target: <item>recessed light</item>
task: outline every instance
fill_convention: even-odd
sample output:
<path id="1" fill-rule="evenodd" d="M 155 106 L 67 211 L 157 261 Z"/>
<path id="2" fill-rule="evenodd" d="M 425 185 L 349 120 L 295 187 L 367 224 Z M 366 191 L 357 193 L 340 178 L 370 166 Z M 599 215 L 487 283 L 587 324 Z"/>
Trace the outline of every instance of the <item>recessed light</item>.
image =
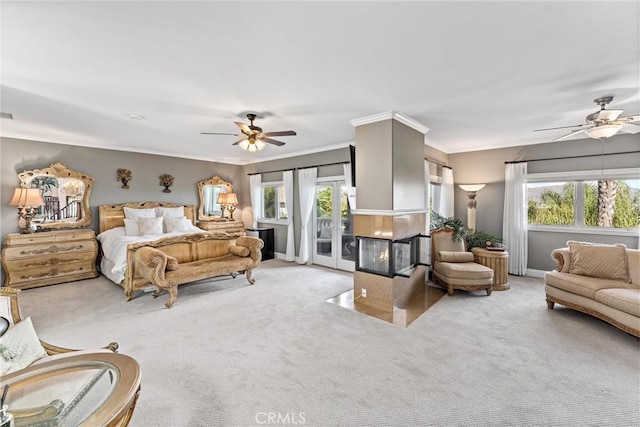
<path id="1" fill-rule="evenodd" d="M 137 114 L 129 114 L 130 119 L 139 120 L 145 119 L 145 117 L 141 115 Z"/>
<path id="2" fill-rule="evenodd" d="M 0 118 L 7 119 L 13 120 L 13 117 L 11 113 L 0 112 Z"/>

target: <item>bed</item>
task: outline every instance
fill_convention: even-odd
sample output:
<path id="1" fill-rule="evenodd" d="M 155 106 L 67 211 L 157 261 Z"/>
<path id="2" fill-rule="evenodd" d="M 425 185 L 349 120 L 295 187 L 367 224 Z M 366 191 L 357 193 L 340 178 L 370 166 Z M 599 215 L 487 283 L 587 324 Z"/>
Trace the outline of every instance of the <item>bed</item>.
<path id="1" fill-rule="evenodd" d="M 152 283 L 153 278 L 145 274 L 149 268 L 141 263 L 136 254 L 140 248 L 153 248 L 174 259 L 178 265 L 186 266 L 195 262 L 202 264 L 211 260 L 228 258 L 229 247 L 236 245 L 236 239 L 247 239 L 242 232 L 228 233 L 216 231 L 204 231 L 194 225 L 195 215 L 194 206 L 162 202 L 133 202 L 115 205 L 99 205 L 99 233 L 97 237 L 101 247 L 100 270 L 107 278 L 124 288 L 126 299 L 130 300 L 134 291 L 152 286 L 161 287 L 159 283 Z M 147 234 L 146 223 L 156 223 L 160 216 L 165 228 L 170 223 L 179 223 L 180 227 L 156 229 Z M 137 226 L 144 227 L 135 233 L 128 233 L 132 215 L 138 215 Z M 241 271 L 246 273 L 248 281 L 252 283 L 250 269 L 258 263 L 245 261 Z M 253 249 L 247 257 L 256 258 Z M 235 278 L 235 271 L 228 271 Z M 219 270 L 214 271 L 219 275 Z"/>

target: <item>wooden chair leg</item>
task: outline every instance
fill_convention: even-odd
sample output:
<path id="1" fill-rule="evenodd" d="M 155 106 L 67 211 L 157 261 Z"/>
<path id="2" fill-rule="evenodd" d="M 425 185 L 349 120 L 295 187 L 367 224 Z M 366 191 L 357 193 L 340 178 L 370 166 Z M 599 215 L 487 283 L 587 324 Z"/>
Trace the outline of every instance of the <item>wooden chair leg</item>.
<path id="1" fill-rule="evenodd" d="M 547 298 L 547 303 L 548 309 L 554 309 L 555 302 L 548 299 Z"/>

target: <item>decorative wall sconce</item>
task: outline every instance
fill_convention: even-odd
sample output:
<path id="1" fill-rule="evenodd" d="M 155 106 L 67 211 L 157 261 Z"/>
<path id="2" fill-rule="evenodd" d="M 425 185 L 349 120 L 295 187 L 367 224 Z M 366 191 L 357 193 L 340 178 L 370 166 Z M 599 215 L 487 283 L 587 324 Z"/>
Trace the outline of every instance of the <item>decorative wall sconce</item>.
<path id="1" fill-rule="evenodd" d="M 132 180 L 132 172 L 129 170 L 121 168 L 117 170 L 117 177 L 116 181 L 121 182 L 123 184 L 121 188 L 125 189 L 129 189 L 128 182 Z"/>
<path id="2" fill-rule="evenodd" d="M 18 206 L 18 215 L 24 222 L 21 232 L 25 234 L 29 233 L 33 233 L 33 229 L 31 227 L 31 221 L 36 214 L 35 207 L 42 206 L 45 204 L 38 188 L 28 188 L 20 187 L 15 189 L 14 194 L 9 204 L 11 206 Z"/>
<path id="3" fill-rule="evenodd" d="M 165 193 L 169 193 L 172 191 L 168 188 L 173 185 L 174 177 L 170 175 L 166 174 L 164 174 L 159 177 L 160 181 L 160 185 L 166 187 L 162 191 Z"/>
<path id="4" fill-rule="evenodd" d="M 476 198 L 478 191 L 485 187 L 485 184 L 471 184 L 469 185 L 458 185 L 461 189 L 467 192 L 468 199 L 467 204 L 467 212 L 468 216 L 467 221 L 469 230 L 469 234 L 474 234 L 476 230 L 476 209 L 477 203 Z"/>

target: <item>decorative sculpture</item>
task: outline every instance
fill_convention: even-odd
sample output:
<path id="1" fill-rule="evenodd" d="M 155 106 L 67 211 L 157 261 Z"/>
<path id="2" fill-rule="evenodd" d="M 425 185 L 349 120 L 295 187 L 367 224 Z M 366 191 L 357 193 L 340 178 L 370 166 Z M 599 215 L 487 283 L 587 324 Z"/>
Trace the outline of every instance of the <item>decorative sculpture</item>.
<path id="1" fill-rule="evenodd" d="M 117 170 L 117 181 L 122 183 L 123 184 L 121 188 L 125 189 L 129 189 L 128 182 L 132 180 L 132 172 L 129 170 L 121 168 Z"/>
<path id="2" fill-rule="evenodd" d="M 159 177 L 160 181 L 160 185 L 165 187 L 163 191 L 165 193 L 169 193 L 172 191 L 168 188 L 173 185 L 173 183 L 174 177 L 170 175 L 166 174 L 164 174 Z"/>

